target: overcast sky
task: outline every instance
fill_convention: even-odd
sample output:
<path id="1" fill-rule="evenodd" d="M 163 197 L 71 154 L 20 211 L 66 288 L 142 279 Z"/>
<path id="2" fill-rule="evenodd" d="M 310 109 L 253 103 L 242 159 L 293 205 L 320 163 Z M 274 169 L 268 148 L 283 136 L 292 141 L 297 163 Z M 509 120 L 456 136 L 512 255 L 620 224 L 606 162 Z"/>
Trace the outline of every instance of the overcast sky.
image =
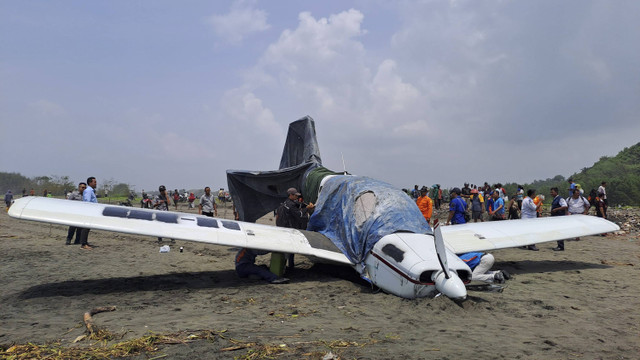
<path id="1" fill-rule="evenodd" d="M 332 170 L 343 170 L 342 155 L 349 172 L 372 177 L 403 187 L 440 183 L 447 187 L 469 182 L 526 182 L 560 175 L 566 176 L 640 141 L 640 1 L 188 1 L 4 1 L 0 1 L 0 117 L 2 133 L 0 171 L 19 172 L 26 176 L 67 175 L 75 182 L 94 176 L 129 183 L 137 189 L 178 188 L 226 187 L 226 169 L 269 170 L 278 168 L 288 123 L 306 115 L 314 117 L 323 164 Z"/>

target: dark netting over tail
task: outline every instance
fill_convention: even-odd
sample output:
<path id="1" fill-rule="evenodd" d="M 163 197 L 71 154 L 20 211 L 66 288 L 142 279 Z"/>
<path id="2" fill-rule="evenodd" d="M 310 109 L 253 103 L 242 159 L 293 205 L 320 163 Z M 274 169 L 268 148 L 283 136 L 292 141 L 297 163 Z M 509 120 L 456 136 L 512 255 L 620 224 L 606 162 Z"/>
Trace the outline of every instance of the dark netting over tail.
<path id="1" fill-rule="evenodd" d="M 283 151 L 279 170 L 267 171 L 255 171 L 227 170 L 228 188 L 241 221 L 254 222 L 261 217 L 277 208 L 287 197 L 287 188 L 294 187 L 302 192 L 303 196 L 307 196 L 304 192 L 305 179 L 309 171 L 321 165 L 321 160 L 315 130 L 315 125 L 312 117 L 306 116 L 290 124 L 286 141 Z"/>
<path id="2" fill-rule="evenodd" d="M 285 169 L 305 163 L 314 162 L 321 165 L 321 160 L 318 143 L 316 137 L 315 124 L 313 119 L 309 116 L 305 116 L 297 121 L 290 123 L 287 136 L 280 163 L 279 169 Z"/>
<path id="3" fill-rule="evenodd" d="M 286 169 L 270 171 L 245 171 L 227 170 L 228 188 L 241 221 L 254 222 L 261 217 L 277 208 L 279 204 L 285 201 L 287 197 L 287 188 L 294 187 L 300 191 L 302 187 L 304 178 L 307 171 L 318 166 L 314 163 L 307 163 L 298 166 Z"/>

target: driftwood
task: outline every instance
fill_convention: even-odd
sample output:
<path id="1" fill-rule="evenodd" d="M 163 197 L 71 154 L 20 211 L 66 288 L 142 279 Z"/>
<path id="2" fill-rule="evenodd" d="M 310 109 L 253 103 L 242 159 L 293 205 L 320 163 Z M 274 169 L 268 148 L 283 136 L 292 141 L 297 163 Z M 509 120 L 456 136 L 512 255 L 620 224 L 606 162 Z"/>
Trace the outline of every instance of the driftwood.
<path id="1" fill-rule="evenodd" d="M 95 330 L 94 327 L 93 320 L 92 316 L 99 313 L 104 312 L 108 312 L 117 310 L 115 306 L 107 306 L 105 307 L 98 307 L 94 308 L 89 311 L 84 313 L 84 316 L 83 316 L 86 327 L 90 334 L 93 334 Z"/>

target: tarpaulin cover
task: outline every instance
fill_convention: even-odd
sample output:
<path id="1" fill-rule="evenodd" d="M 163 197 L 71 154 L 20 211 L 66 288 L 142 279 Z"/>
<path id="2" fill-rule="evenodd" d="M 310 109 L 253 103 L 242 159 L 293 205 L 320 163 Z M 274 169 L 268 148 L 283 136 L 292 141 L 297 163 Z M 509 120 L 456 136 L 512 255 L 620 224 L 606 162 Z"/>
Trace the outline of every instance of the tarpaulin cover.
<path id="1" fill-rule="evenodd" d="M 279 169 L 283 169 L 288 168 L 309 162 L 313 162 L 321 164 L 321 158 L 317 141 L 314 121 L 311 117 L 307 116 L 289 124 L 287 137 L 280 162 Z"/>
<path id="2" fill-rule="evenodd" d="M 306 175 L 310 170 L 320 166 L 321 162 L 319 148 L 317 143 L 314 122 L 311 117 L 306 116 L 290 124 L 281 159 L 279 170 L 263 171 L 227 170 L 228 188 L 241 221 L 254 222 L 261 217 L 277 208 L 287 197 L 287 189 L 293 187 L 304 193 L 303 187 L 305 183 Z"/>
<path id="3" fill-rule="evenodd" d="M 327 180 L 323 186 L 314 212 L 309 221 L 308 230 L 319 232 L 326 236 L 354 263 L 361 263 L 377 241 L 386 235 L 398 232 L 408 232 L 426 234 L 433 234 L 431 229 L 413 200 L 403 192 L 386 183 L 366 177 L 338 175 Z M 359 196 L 371 191 L 375 196 L 375 205 L 371 213 L 363 219 L 357 216 L 355 212 L 362 211 L 362 204 L 356 205 Z"/>

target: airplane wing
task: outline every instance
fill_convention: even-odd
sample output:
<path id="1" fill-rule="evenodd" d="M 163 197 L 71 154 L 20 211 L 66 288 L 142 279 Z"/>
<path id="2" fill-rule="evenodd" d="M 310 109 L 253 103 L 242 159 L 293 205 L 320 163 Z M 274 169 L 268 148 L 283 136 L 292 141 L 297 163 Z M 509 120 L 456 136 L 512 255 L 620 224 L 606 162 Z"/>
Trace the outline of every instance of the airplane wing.
<path id="1" fill-rule="evenodd" d="M 347 258 L 328 238 L 318 233 L 259 224 L 207 217 L 194 214 L 153 210 L 40 197 L 26 197 L 16 200 L 7 213 L 12 217 L 20 219 L 132 234 L 160 237 L 228 246 L 248 248 L 277 252 L 302 254 L 345 264 L 352 264 Z"/>
<path id="2" fill-rule="evenodd" d="M 541 218 L 473 223 L 441 227 L 442 235 L 448 248 L 457 254 L 478 251 L 483 251 L 522 246 L 551 241 L 561 240 L 616 231 L 620 229 L 616 224 L 602 218 L 585 215 L 572 215 L 568 216 L 548 217 Z"/>

